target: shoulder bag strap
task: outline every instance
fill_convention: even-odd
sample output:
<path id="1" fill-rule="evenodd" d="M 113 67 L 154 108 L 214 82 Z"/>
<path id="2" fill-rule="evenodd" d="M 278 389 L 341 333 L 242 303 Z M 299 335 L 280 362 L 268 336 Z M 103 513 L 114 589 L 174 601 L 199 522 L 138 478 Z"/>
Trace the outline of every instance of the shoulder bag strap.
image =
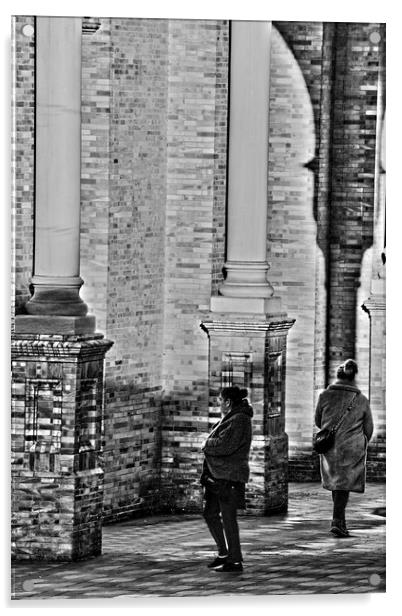
<path id="1" fill-rule="evenodd" d="M 337 431 L 347 412 L 351 410 L 355 402 L 358 395 L 356 392 L 352 397 L 350 401 L 348 406 L 344 409 L 341 415 L 336 423 L 331 430 L 334 434 Z"/>

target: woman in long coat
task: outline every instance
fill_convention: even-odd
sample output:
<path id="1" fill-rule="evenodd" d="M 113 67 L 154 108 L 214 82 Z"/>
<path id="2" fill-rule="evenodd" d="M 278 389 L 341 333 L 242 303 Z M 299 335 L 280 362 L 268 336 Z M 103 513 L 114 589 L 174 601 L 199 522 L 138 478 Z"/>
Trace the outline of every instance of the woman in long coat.
<path id="1" fill-rule="evenodd" d="M 320 429 L 333 427 L 345 409 L 346 412 L 335 434 L 335 445 L 326 453 L 320 455 L 320 465 L 322 485 L 325 489 L 332 491 L 333 507 L 333 518 L 330 532 L 339 537 L 345 537 L 349 535 L 346 525 L 345 516 L 345 509 L 351 492 L 363 493 L 365 489 L 366 459 L 367 445 L 372 436 L 373 430 L 373 420 L 368 400 L 361 392 L 355 383 L 355 377 L 358 371 L 357 363 L 349 358 L 337 368 L 337 380 L 320 394 L 316 408 L 315 419 L 316 426 Z"/>
<path id="2" fill-rule="evenodd" d="M 205 497 L 204 517 L 218 550 L 218 555 L 207 567 L 224 572 L 237 572 L 243 570 L 242 555 L 237 518 L 237 509 L 245 509 L 245 485 L 249 477 L 249 454 L 252 437 L 251 419 L 253 415 L 253 410 L 246 398 L 248 391 L 235 386 L 222 389 L 220 399 L 222 418 L 213 428 L 202 448 L 205 456 L 203 472 L 201 482 L 205 489 Z"/>

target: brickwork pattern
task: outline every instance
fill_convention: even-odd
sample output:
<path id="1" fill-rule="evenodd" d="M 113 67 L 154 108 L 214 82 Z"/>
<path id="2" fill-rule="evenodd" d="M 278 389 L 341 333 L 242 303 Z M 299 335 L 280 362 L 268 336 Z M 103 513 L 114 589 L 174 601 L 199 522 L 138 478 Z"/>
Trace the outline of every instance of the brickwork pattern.
<path id="1" fill-rule="evenodd" d="M 103 357 L 110 344 L 100 336 L 95 338 L 35 335 L 18 336 L 14 337 L 12 349 L 13 380 L 12 385 L 12 556 L 21 559 L 71 560 L 101 554 L 101 524 L 103 493 L 103 466 L 101 450 L 103 387 Z"/>
<path id="2" fill-rule="evenodd" d="M 165 311 L 163 379 L 164 386 L 162 483 L 166 486 L 166 498 L 169 499 L 169 491 L 173 489 L 178 506 L 194 506 L 200 502 L 200 490 L 198 481 L 202 460 L 199 446 L 206 432 L 208 400 L 208 343 L 198 324 L 208 314 L 212 279 L 211 267 L 213 239 L 222 235 L 223 222 L 224 168 L 226 124 L 221 118 L 224 114 L 226 60 L 223 56 L 223 46 L 227 36 L 227 24 L 210 21 L 169 21 L 169 51 L 167 157 L 166 249 L 165 266 Z M 217 72 L 217 62 L 222 65 L 222 73 Z M 216 254 L 222 252 L 219 239 Z"/>
<path id="3" fill-rule="evenodd" d="M 167 22 L 162 20 L 112 19 L 111 42 L 113 52 L 111 79 L 113 95 L 111 109 L 111 181 L 112 201 L 110 210 L 108 307 L 107 326 L 108 335 L 115 341 L 114 353 L 107 362 L 105 436 L 105 465 L 107 470 L 105 512 L 125 511 L 128 505 L 134 510 L 152 501 L 158 488 L 159 427 L 158 423 L 161 382 L 164 256 L 164 206 L 166 199 L 166 120 L 167 98 L 167 49 L 168 41 Z"/>
<path id="4" fill-rule="evenodd" d="M 83 136 L 81 261 L 83 277 L 89 279 L 83 290 L 83 296 L 97 317 L 98 328 L 116 343 L 107 360 L 105 388 L 105 517 L 118 519 L 130 512 L 149 507 L 158 488 L 160 402 L 162 349 L 164 250 L 164 210 L 166 198 L 166 122 L 167 100 L 167 22 L 163 20 L 100 19 L 101 28 L 94 33 L 83 37 L 84 97 L 83 104 Z"/>
<path id="5" fill-rule="evenodd" d="M 111 70 L 110 20 L 102 19 L 100 27 L 97 31 L 82 35 L 82 91 L 81 194 L 80 272 L 84 282 L 80 295 L 87 304 L 89 313 L 96 314 L 97 330 L 106 332 L 108 297 L 109 218 L 111 198 L 110 191 L 110 168 L 112 164 L 110 146 Z"/>
<path id="6" fill-rule="evenodd" d="M 12 300 L 15 305 L 15 313 L 17 314 L 24 310 L 23 306 L 30 296 L 29 283 L 33 268 L 33 214 L 34 192 L 34 175 L 35 169 L 34 158 L 35 112 L 34 74 L 35 70 L 35 39 L 34 35 L 28 37 L 24 35 L 23 30 L 24 25 L 35 26 L 35 19 L 31 16 L 13 16 L 12 21 L 12 81 L 11 92 L 12 102 L 11 159 L 12 177 L 12 240 Z"/>
<path id="7" fill-rule="evenodd" d="M 371 42 L 370 34 L 379 30 L 379 24 L 336 24 L 335 78 L 333 89 L 333 123 L 331 153 L 332 164 L 330 216 L 330 283 L 329 348 L 330 370 L 332 374 L 335 367 L 343 358 L 355 356 L 356 313 L 356 294 L 359 282 L 361 264 L 363 253 L 373 242 L 373 227 L 377 91 L 378 85 L 379 45 Z"/>
<path id="8" fill-rule="evenodd" d="M 230 27 L 228 21 L 218 22 L 216 50 L 216 70 L 215 113 L 215 142 L 214 146 L 215 158 L 214 183 L 213 226 L 212 265 L 212 284 L 211 295 L 217 295 L 219 286 L 223 283 L 223 267 L 225 259 L 225 233 L 226 211 L 227 169 L 227 145 L 229 105 L 229 37 Z"/>

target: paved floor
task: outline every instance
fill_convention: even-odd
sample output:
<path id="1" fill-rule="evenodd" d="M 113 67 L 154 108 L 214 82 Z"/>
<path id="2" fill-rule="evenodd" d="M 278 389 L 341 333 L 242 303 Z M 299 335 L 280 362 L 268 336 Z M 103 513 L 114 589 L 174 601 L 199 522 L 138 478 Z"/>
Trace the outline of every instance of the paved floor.
<path id="1" fill-rule="evenodd" d="M 266 517 L 241 516 L 239 521 L 245 564 L 243 573 L 220 573 L 207 569 L 206 565 L 214 555 L 214 548 L 201 516 L 191 515 L 149 518 L 105 526 L 103 530 L 103 554 L 98 558 L 76 563 L 16 563 L 13 568 L 13 599 L 119 598 L 142 597 L 245 595 L 343 593 L 385 592 L 385 520 L 383 508 L 385 504 L 385 486 L 381 484 L 369 484 L 364 495 L 351 494 L 347 517 L 351 536 L 345 539 L 337 539 L 328 533 L 331 514 L 330 493 L 322 489 L 318 483 L 304 484 L 291 484 L 289 491 L 289 510 L 286 515 Z"/>

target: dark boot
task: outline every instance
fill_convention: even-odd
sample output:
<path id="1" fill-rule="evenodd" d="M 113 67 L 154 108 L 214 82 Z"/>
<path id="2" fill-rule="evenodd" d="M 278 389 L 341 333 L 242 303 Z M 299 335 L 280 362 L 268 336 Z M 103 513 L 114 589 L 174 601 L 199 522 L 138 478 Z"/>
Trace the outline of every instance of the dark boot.
<path id="1" fill-rule="evenodd" d="M 330 532 L 334 535 L 341 538 L 350 536 L 349 535 L 349 533 L 346 527 L 346 526 L 345 522 L 340 519 L 333 518 L 332 522 Z"/>

